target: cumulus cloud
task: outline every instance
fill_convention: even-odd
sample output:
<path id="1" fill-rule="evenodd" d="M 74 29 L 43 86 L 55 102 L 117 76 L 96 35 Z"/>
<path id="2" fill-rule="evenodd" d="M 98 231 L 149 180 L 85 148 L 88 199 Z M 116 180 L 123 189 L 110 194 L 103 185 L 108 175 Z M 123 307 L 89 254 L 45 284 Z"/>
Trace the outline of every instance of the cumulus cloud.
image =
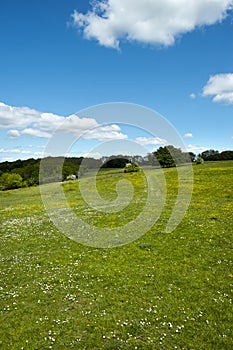
<path id="1" fill-rule="evenodd" d="M 164 145 L 162 146 L 168 145 L 168 142 L 164 139 L 157 137 L 139 137 L 135 139 L 136 142 L 143 146 L 152 145 Z"/>
<path id="2" fill-rule="evenodd" d="M 194 152 L 192 153 L 198 154 L 203 152 L 208 149 L 211 149 L 211 147 L 205 147 L 197 145 L 190 144 L 186 146 L 185 147 L 185 151 L 190 152 Z"/>
<path id="3" fill-rule="evenodd" d="M 184 136 L 184 138 L 193 138 L 193 134 L 191 133 L 186 133 Z"/>
<path id="4" fill-rule="evenodd" d="M 210 96 L 213 98 L 213 102 L 218 103 L 220 103 L 233 104 L 233 73 L 227 73 L 225 74 L 219 74 L 211 76 L 206 84 L 203 89 L 203 96 Z"/>
<path id="5" fill-rule="evenodd" d="M 53 134 L 58 128 L 62 132 L 73 133 L 78 137 L 82 136 L 82 138 L 87 139 L 110 140 L 125 139 L 128 137 L 122 133 L 120 127 L 116 125 L 101 126 L 94 118 L 81 118 L 76 115 L 71 115 L 67 117 L 61 116 L 51 113 L 43 113 L 27 107 L 13 107 L 0 102 L 0 129 L 8 129 L 7 134 L 10 139 L 15 139 L 23 135 L 42 138 L 51 138 Z"/>
<path id="6" fill-rule="evenodd" d="M 64 122 L 65 118 L 63 117 L 48 113 L 42 113 L 39 111 L 32 109 L 28 107 L 18 107 L 10 106 L 4 103 L 0 102 L 0 129 L 12 129 L 9 136 L 17 137 L 17 130 L 21 129 L 25 129 L 30 126 L 44 130 L 48 131 L 49 130 L 54 130 Z"/>
<path id="7" fill-rule="evenodd" d="M 162 0 L 102 0 L 98 1 L 92 1 L 92 9 L 85 14 L 74 10 L 72 17 L 72 24 L 79 30 L 83 31 L 85 38 L 97 40 L 99 44 L 104 46 L 118 49 L 121 40 L 136 41 L 152 45 L 161 45 L 168 46 L 174 44 L 176 37 L 191 31 L 200 26 L 210 25 L 223 20 L 226 16 L 228 10 L 232 9 L 233 5 L 233 0 Z"/>
<path id="8" fill-rule="evenodd" d="M 65 121 L 65 117 L 56 115 L 57 114 L 49 113 L 41 113 L 39 118 L 34 122 L 34 126 L 40 130 L 49 131 L 53 132 L 53 131 L 61 126 Z"/>
<path id="9" fill-rule="evenodd" d="M 118 125 L 105 125 L 107 126 L 102 126 L 92 129 L 88 130 L 87 132 L 83 134 L 83 138 L 86 139 L 91 139 L 96 138 L 101 141 L 116 140 L 118 140 L 127 139 L 127 135 L 121 133 L 120 128 Z"/>
<path id="10" fill-rule="evenodd" d="M 0 105 L 0 129 L 9 129 L 24 128 L 28 125 L 36 121 L 40 116 L 40 112 L 37 111 L 33 109 L 27 108 L 29 107 L 13 107 L 5 104 L 1 102 Z"/>

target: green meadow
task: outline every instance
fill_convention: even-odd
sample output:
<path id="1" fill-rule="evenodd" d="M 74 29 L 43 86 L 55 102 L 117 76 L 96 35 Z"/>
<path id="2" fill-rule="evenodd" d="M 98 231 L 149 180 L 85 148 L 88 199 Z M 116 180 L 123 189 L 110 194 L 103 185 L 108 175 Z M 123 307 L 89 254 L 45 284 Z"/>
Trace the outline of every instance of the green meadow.
<path id="1" fill-rule="evenodd" d="M 172 233 L 166 233 L 166 225 L 175 202 L 178 188 L 176 168 L 164 169 L 167 187 L 167 195 L 165 204 L 159 220 L 145 235 L 129 244 L 109 249 L 98 248 L 82 245 L 68 238 L 59 231 L 50 220 L 41 199 L 39 186 L 0 192 L 0 349 L 6 350 L 67 349 L 93 350 L 102 349 L 151 349 L 224 350 L 233 348 L 232 326 L 233 322 L 232 297 L 233 293 L 232 244 L 233 213 L 232 209 L 233 197 L 233 161 L 220 161 L 193 166 L 194 176 L 194 185 L 191 203 L 181 223 Z M 66 182 L 62 184 L 68 202 L 75 214 L 90 224 L 99 227 L 117 227 L 135 219 L 141 211 L 146 200 L 146 185 L 143 173 L 124 174 L 123 172 L 109 169 L 99 173 L 97 177 L 97 187 L 101 196 L 110 201 L 116 199 L 116 185 L 120 179 L 129 179 L 134 187 L 134 196 L 132 202 L 121 213 L 103 213 L 89 208 L 80 194 L 78 181 Z M 81 179 L 87 188 L 92 178 L 91 173 Z M 148 167 L 144 171 L 148 174 L 159 170 Z M 50 186 L 52 199 L 54 185 L 42 185 Z M 54 195 L 54 206 L 59 206 Z"/>

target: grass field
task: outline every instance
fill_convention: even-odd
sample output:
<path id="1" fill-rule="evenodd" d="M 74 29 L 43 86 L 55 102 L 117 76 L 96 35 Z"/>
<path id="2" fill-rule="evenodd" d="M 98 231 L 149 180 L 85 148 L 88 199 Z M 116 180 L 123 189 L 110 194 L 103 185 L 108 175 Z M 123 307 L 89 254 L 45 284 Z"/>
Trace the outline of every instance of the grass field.
<path id="1" fill-rule="evenodd" d="M 10 191 L 0 192 L 1 245 L 0 250 L 0 349 L 52 349 L 56 350 L 73 349 L 165 349 L 224 350 L 233 348 L 232 327 L 233 322 L 232 303 L 233 277 L 232 231 L 233 225 L 232 201 L 233 179 L 233 161 L 226 162 L 212 162 L 194 166 L 194 187 L 192 201 L 184 219 L 176 229 L 170 234 L 165 233 L 165 227 L 177 194 L 177 178 L 175 169 L 165 169 L 168 190 L 166 204 L 159 220 L 149 232 L 139 239 L 127 245 L 110 249 L 99 249 L 81 245 L 62 235 L 49 219 L 41 200 L 39 186 Z M 78 215 L 91 224 L 102 227 L 122 225 L 138 215 L 145 200 L 144 177 L 137 174 L 130 175 L 108 170 L 98 176 L 97 186 L 104 199 L 114 199 L 116 195 L 114 189 L 118 179 L 129 178 L 135 186 L 134 198 L 128 209 L 119 214 L 100 214 L 88 208 L 79 193 L 77 182 L 66 182 L 64 188 L 70 205 Z M 84 181 L 91 181 L 90 174 Z M 157 171 L 149 168 L 145 172 Z"/>

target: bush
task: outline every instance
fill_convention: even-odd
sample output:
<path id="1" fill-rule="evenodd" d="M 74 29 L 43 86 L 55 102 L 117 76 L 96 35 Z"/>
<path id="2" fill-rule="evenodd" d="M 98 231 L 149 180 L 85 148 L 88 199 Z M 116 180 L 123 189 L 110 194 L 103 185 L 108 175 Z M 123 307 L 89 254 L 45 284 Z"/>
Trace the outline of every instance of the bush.
<path id="1" fill-rule="evenodd" d="M 203 164 L 204 163 L 204 159 L 202 157 L 198 157 L 196 161 L 196 164 Z"/>
<path id="2" fill-rule="evenodd" d="M 1 175 L 0 180 L 0 189 L 3 190 L 7 190 L 14 189 L 18 188 L 23 187 L 24 184 L 23 181 L 22 177 L 18 174 L 14 173 L 5 173 Z"/>
<path id="3" fill-rule="evenodd" d="M 132 162 L 134 163 L 127 163 L 124 169 L 124 172 L 127 173 L 136 172 L 140 171 L 140 167 L 137 162 Z"/>

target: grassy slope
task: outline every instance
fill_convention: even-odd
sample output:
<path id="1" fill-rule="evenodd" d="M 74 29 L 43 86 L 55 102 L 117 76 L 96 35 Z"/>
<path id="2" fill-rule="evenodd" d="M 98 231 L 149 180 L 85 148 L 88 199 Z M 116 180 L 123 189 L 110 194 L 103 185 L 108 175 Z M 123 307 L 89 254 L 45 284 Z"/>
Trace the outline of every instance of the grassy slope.
<path id="1" fill-rule="evenodd" d="M 111 249 L 96 249 L 80 245 L 63 236 L 49 221 L 40 199 L 39 188 L 28 188 L 0 193 L 1 246 L 0 253 L 0 348 L 5 349 L 124 349 L 232 349 L 233 344 L 231 331 L 232 321 L 232 290 L 233 282 L 232 259 L 232 235 L 233 219 L 232 208 L 233 162 L 214 162 L 194 167 L 195 183 L 192 202 L 184 219 L 177 229 L 170 234 L 165 234 L 165 225 L 177 190 L 176 169 L 166 169 L 166 178 L 168 182 L 168 198 L 165 209 L 156 225 L 141 239 L 125 246 Z M 75 183 L 65 184 L 68 200 L 77 213 L 90 222 L 100 226 L 108 219 L 87 211 L 87 207 L 80 197 Z M 107 174 L 99 177 L 98 186 L 105 198 L 113 199 L 115 194 L 113 190 L 116 183 L 124 174 Z M 136 174 L 131 176 L 135 185 L 137 197 L 144 203 L 143 178 L 138 179 Z M 136 200 L 130 210 L 120 217 L 121 224 L 130 219 L 130 213 L 141 209 Z M 108 222 L 114 221 L 115 214 L 111 214 Z"/>

